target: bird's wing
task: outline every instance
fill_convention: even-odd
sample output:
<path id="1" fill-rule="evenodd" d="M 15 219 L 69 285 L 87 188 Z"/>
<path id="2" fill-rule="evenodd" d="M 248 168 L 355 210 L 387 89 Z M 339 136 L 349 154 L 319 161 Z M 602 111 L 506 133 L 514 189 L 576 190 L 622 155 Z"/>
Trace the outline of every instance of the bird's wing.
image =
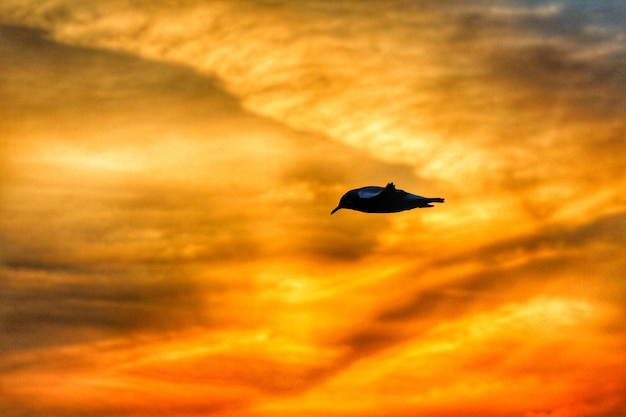
<path id="1" fill-rule="evenodd" d="M 384 187 L 374 186 L 369 186 L 358 189 L 357 191 L 359 198 L 366 199 L 370 199 L 375 197 L 381 194 L 385 189 Z"/>

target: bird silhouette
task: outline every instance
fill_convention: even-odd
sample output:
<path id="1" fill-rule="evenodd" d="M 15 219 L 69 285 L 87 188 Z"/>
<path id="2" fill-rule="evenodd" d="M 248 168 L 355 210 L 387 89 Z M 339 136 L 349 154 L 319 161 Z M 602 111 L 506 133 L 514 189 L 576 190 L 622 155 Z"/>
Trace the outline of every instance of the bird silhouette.
<path id="1" fill-rule="evenodd" d="M 344 194 L 341 198 L 337 207 L 331 211 L 331 215 L 340 209 L 349 209 L 369 213 L 389 213 L 398 212 L 418 208 L 435 207 L 430 203 L 444 203 L 444 198 L 428 198 L 408 193 L 402 190 L 396 189 L 394 183 L 388 183 L 386 187 L 372 186 L 368 186 L 351 190 Z"/>

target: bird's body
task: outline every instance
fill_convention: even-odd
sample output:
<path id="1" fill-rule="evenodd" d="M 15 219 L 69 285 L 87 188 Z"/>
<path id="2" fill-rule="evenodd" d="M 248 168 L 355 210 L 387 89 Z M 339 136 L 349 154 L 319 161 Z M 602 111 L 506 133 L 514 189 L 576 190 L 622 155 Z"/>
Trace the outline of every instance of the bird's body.
<path id="1" fill-rule="evenodd" d="M 338 206 L 330 213 L 332 214 L 340 209 L 350 209 L 370 213 L 389 213 L 398 212 L 418 208 L 435 207 L 430 203 L 444 203 L 444 198 L 428 198 L 408 193 L 402 190 L 396 189 L 393 183 L 389 183 L 386 187 L 372 186 L 368 186 L 348 191 L 341 199 Z"/>

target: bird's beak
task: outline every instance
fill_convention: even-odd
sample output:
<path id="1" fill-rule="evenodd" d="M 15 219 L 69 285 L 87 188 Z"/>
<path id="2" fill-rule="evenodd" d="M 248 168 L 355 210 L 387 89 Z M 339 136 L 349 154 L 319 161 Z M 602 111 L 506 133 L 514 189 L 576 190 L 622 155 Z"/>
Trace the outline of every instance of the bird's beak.
<path id="1" fill-rule="evenodd" d="M 330 214 L 332 215 L 333 214 L 341 208 L 341 206 L 337 206 L 336 208 L 332 210 Z"/>

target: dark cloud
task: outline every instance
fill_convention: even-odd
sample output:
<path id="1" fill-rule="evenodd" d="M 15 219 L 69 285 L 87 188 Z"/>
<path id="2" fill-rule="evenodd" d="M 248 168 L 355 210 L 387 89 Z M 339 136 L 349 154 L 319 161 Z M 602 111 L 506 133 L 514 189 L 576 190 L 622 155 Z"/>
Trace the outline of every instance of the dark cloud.
<path id="1" fill-rule="evenodd" d="M 388 330 L 387 331 L 380 329 L 377 330 L 373 329 L 369 329 L 354 334 L 345 340 L 347 346 L 353 349 L 353 353 L 357 353 L 357 356 L 365 355 L 373 353 L 381 349 L 389 346 L 394 342 L 398 341 L 398 337 Z"/>
<path id="2" fill-rule="evenodd" d="M 86 413 L 95 417 L 119 416 L 126 417 L 146 417 L 161 413 L 173 413 L 181 415 L 198 415 L 215 416 L 244 409 L 250 405 L 250 401 L 245 399 L 228 398 L 224 399 L 206 398 L 184 402 L 173 401 L 165 405 L 162 401 L 164 395 L 159 395 L 155 392 L 135 392 L 136 396 L 142 394 L 144 399 L 149 397 L 150 401 L 140 401 L 129 399 L 123 404 L 120 400 L 120 392 L 115 389 L 103 389 L 97 393 L 83 393 L 84 397 L 80 401 L 72 403 L 63 403 L 57 400 L 46 400 L 34 403 L 32 396 L 24 395 L 8 395 L 0 405 L 6 417 L 21 417 L 25 415 L 43 415 L 53 417 L 63 417 L 84 415 Z"/>
<path id="3" fill-rule="evenodd" d="M 17 122 L 23 123 L 23 118 L 42 118 L 48 123 L 52 120 L 68 128 L 75 128 L 79 125 L 96 124 L 113 132 L 121 128 L 134 128 L 143 124 L 162 125 L 181 118 L 191 122 L 193 116 L 202 116 L 202 120 L 210 121 L 238 109 L 238 101 L 216 88 L 216 83 L 186 68 L 172 65 L 161 65 L 130 56 L 85 48 L 63 46 L 48 39 L 46 32 L 9 26 L 0 26 L 2 37 L 0 44 L 3 55 L 2 93 L 14 97 L 12 101 L 3 105 L 2 112 L 11 117 L 8 121 L 10 126 Z M 206 100 L 207 95 L 211 95 L 211 100 Z M 109 140 L 115 140 L 111 134 Z M 91 111 L 83 112 L 88 107 Z M 143 138 L 147 143 L 150 138 Z"/>
<path id="4" fill-rule="evenodd" d="M 390 310 L 381 313 L 379 319 L 384 322 L 392 322 L 398 320 L 405 320 L 413 318 L 421 318 L 438 317 L 444 319 L 449 319 L 461 314 L 469 308 L 474 301 L 484 293 L 467 291 L 442 288 L 422 291 L 415 295 L 414 298 L 404 305 L 397 306 Z M 488 279 L 499 278 L 493 276 L 481 277 Z"/>
<path id="5" fill-rule="evenodd" d="M 494 79 L 512 86 L 524 87 L 528 106 L 535 102 L 539 95 L 543 100 L 544 108 L 554 108 L 592 122 L 622 115 L 626 109 L 614 92 L 618 88 L 626 83 L 625 74 L 619 69 L 625 57 L 615 57 L 611 59 L 583 59 L 577 57 L 563 46 L 541 44 L 526 46 L 522 45 L 494 51 L 488 59 L 492 67 Z"/>
<path id="6" fill-rule="evenodd" d="M 170 268 L 158 267 L 125 268 L 111 267 L 92 268 L 92 271 L 69 274 L 61 272 L 52 272 L 50 268 L 44 267 L 43 271 L 21 265 L 19 272 L 12 268 L 4 268 L 2 283 L 4 290 L 0 296 L 2 303 L 1 316 L 2 332 L 5 336 L 1 348 L 5 353 L 29 349 L 83 343 L 90 340 L 127 335 L 136 332 L 175 331 L 192 325 L 203 326 L 211 324 L 210 313 L 203 310 L 207 292 L 222 292 L 221 288 L 201 282 L 189 272 L 185 273 L 180 268 L 175 271 Z"/>

